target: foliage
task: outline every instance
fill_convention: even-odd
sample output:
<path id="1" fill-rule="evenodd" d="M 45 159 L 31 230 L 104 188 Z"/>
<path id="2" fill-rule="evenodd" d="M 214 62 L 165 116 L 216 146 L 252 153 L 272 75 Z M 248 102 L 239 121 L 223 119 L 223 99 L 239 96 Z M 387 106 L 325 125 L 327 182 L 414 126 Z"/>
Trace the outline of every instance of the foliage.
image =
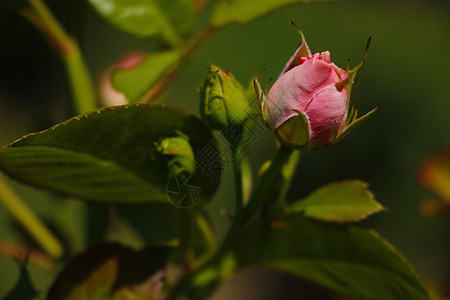
<path id="1" fill-rule="evenodd" d="M 374 200 L 373 196 L 367 189 L 367 183 L 356 180 L 330 184 L 321 188 L 314 192 L 305 199 L 295 202 L 287 208 L 287 211 L 293 213 L 298 212 L 302 212 L 307 216 L 315 219 L 333 222 L 349 222 L 361 220 L 371 214 L 383 210 L 382 206 Z"/>
<path id="2" fill-rule="evenodd" d="M 4 300 L 39 300 L 38 294 L 32 282 L 25 263 L 19 262 L 20 272 L 20 276 L 18 281 L 15 287 L 11 290 L 9 294 L 5 296 Z"/>
<path id="3" fill-rule="evenodd" d="M 171 106 L 161 105 L 138 104 L 106 108 L 73 118 L 42 132 L 29 135 L 5 147 L 0 153 L 0 164 L 5 172 L 22 181 L 58 192 L 93 201 L 113 203 L 122 202 L 126 203 L 156 201 L 166 201 L 165 189 L 171 173 L 170 167 L 167 163 L 167 154 L 161 153 L 156 144 L 160 139 L 174 137 L 180 131 L 187 135 L 194 153 L 200 152 L 212 139 L 211 132 L 196 118 Z M 205 196 L 210 195 L 215 188 L 215 184 L 205 186 Z M 164 120 L 170 120 L 169 124 L 163 125 Z M 197 176 L 204 178 L 199 171 Z"/>
<path id="4" fill-rule="evenodd" d="M 246 266 L 253 264 L 257 264 L 284 271 L 326 287 L 340 294 L 353 296 L 363 299 L 429 299 L 427 291 L 421 285 L 415 274 L 399 254 L 380 237 L 372 231 L 351 225 L 347 226 L 337 226 L 310 220 L 298 215 L 290 215 L 272 221 L 267 224 L 254 224 L 242 237 L 243 243 L 239 243 L 236 256 L 241 265 Z"/>
<path id="5" fill-rule="evenodd" d="M 120 236 L 117 232 L 110 233 L 118 223 L 141 237 L 140 249 L 135 250 L 119 242 L 103 242 L 70 259 L 68 263 L 57 257 L 62 266 L 47 294 L 47 299 L 179 299 L 182 295 L 190 299 L 207 298 L 222 280 L 245 268 L 257 265 L 278 270 L 317 284 L 333 294 L 369 299 L 430 299 L 429 294 L 409 264 L 394 247 L 377 234 L 354 223 L 384 209 L 374 198 L 364 182 L 356 180 L 327 184 L 301 200 L 286 206 L 286 194 L 299 157 L 299 151 L 281 145 L 277 155 L 259 177 L 253 190 L 249 188 L 252 178 L 244 145 L 261 120 L 261 113 L 254 109 L 246 110 L 245 104 L 251 106 L 254 100 L 228 71 L 210 67 L 211 77 L 218 81 L 212 97 L 221 99 L 221 105 L 214 107 L 222 121 L 219 128 L 176 107 L 156 103 L 205 39 L 217 30 L 233 23 L 244 23 L 252 21 L 284 6 L 309 1 L 303 0 L 258 1 L 250 0 L 217 0 L 210 3 L 211 9 L 205 9 L 206 1 L 175 0 L 89 0 L 90 5 L 111 25 L 140 39 L 153 39 L 160 44 L 160 50 L 148 54 L 138 66 L 113 71 L 111 78 L 112 85 L 128 99 L 129 104 L 95 109 L 94 93 L 91 89 L 90 77 L 76 42 L 64 30 L 41 0 L 30 0 L 20 10 L 21 14 L 34 24 L 47 38 L 66 64 L 71 83 L 77 116 L 43 131 L 30 134 L 0 149 L 0 170 L 20 182 L 83 201 L 102 203 L 107 214 L 110 234 Z M 219 242 L 207 212 L 224 170 L 223 153 L 228 150 L 232 153 L 236 186 L 235 211 L 230 217 L 230 227 L 223 241 Z M 32 299 L 36 294 L 26 269 L 21 265 L 21 279 L 8 296 L 17 299 Z M 340 140 L 375 111 L 357 119 L 357 109 L 350 108 L 348 121 L 343 133 L 333 138 Z M 206 25 L 197 34 L 195 25 L 201 14 L 208 13 Z M 349 71 L 352 83 L 365 58 L 365 54 L 361 64 Z M 175 279 L 169 276 L 173 268 L 181 273 Z M 257 100 L 263 95 L 256 79 Z M 24 214 L 17 213 L 17 218 L 25 224 Z M 245 116 L 239 120 L 230 119 L 230 115 Z M 237 93 L 240 100 L 239 107 L 233 100 Z M 0 198 L 15 198 L 3 192 Z M 294 121 L 308 123 L 305 117 Z M 224 143 L 217 143 L 216 138 L 223 138 Z"/>
<path id="6" fill-rule="evenodd" d="M 109 243 L 105 243 L 92 248 L 80 255 L 72 259 L 67 265 L 65 269 L 56 279 L 48 293 L 47 299 L 51 300 L 54 299 L 90 299 L 94 300 L 111 299 L 120 300 L 131 299 L 156 299 L 161 294 L 163 273 L 167 259 L 168 249 L 149 247 L 136 252 L 129 248 L 119 244 Z"/>

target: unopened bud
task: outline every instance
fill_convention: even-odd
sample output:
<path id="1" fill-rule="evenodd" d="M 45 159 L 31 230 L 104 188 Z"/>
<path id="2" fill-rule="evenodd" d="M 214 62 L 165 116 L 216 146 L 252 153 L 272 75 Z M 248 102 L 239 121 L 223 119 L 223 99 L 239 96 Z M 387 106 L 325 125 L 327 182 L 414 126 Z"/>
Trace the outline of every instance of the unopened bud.
<path id="1" fill-rule="evenodd" d="M 207 126 L 216 130 L 222 130 L 232 122 L 244 122 L 247 117 L 246 109 L 249 102 L 245 94 L 244 89 L 240 83 L 236 80 L 232 74 L 225 71 L 213 65 L 208 66 L 209 76 L 201 87 L 200 90 L 201 98 L 200 111 L 203 119 Z"/>

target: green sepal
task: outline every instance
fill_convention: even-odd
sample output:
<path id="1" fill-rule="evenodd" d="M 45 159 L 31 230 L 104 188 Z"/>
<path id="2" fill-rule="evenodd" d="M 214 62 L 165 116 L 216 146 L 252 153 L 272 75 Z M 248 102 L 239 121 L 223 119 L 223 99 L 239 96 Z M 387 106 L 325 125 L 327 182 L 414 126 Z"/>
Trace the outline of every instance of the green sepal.
<path id="1" fill-rule="evenodd" d="M 370 117 L 378 110 L 378 107 L 370 111 L 361 117 L 357 118 L 357 113 L 356 109 L 354 114 L 353 114 L 351 122 L 344 127 L 331 142 L 331 143 L 335 143 L 341 140 L 367 120 Z"/>
<path id="2" fill-rule="evenodd" d="M 351 70 L 349 66 L 350 60 L 350 58 L 348 61 L 346 71 L 347 69 L 347 74 L 349 75 L 351 79 L 350 84 L 352 85 L 355 83 L 356 79 L 356 77 L 359 71 L 365 63 L 370 45 L 372 37 L 369 37 L 367 41 L 366 46 L 364 51 L 363 56 L 359 63 L 354 67 Z"/>
<path id="3" fill-rule="evenodd" d="M 258 100 L 261 105 L 264 100 L 265 100 L 266 96 L 263 90 L 259 81 L 261 79 L 255 78 L 254 80 L 253 78 L 253 83 L 254 91 L 256 95 L 256 99 Z"/>
<path id="4" fill-rule="evenodd" d="M 366 60 L 369 47 L 370 47 L 371 37 L 369 37 L 367 41 L 363 56 L 360 61 L 356 66 L 351 69 L 350 68 L 350 58 L 347 62 L 346 70 L 347 74 L 349 77 L 347 83 L 345 87 L 347 90 L 347 109 L 349 109 L 350 101 L 350 97 L 353 85 L 356 83 L 357 77 L 358 74 L 360 70 L 365 63 Z"/>
<path id="5" fill-rule="evenodd" d="M 312 55 L 307 43 L 305 37 L 303 33 L 297 25 L 293 22 L 290 23 L 296 28 L 301 37 L 301 42 L 300 44 L 292 56 L 289 60 L 282 72 L 280 76 L 288 71 L 293 68 L 301 64 L 299 57 L 310 56 Z"/>
<path id="6" fill-rule="evenodd" d="M 342 139 L 360 125 L 378 110 L 378 107 L 372 110 L 363 116 L 358 119 L 358 111 L 356 107 L 351 103 L 350 98 L 352 88 L 356 81 L 358 73 L 364 64 L 366 60 L 369 47 L 370 47 L 371 37 L 369 37 L 365 48 L 363 56 L 359 63 L 354 67 L 350 69 L 349 62 L 350 64 L 350 59 L 348 60 L 346 70 L 349 78 L 340 82 L 336 83 L 336 88 L 340 89 L 344 87 L 347 91 L 347 107 L 348 113 L 344 128 L 339 131 L 335 127 L 335 131 L 332 140 L 329 144 L 334 144 Z"/>
<path id="7" fill-rule="evenodd" d="M 301 148 L 306 147 L 309 143 L 310 137 L 310 133 L 309 122 L 305 114 L 297 110 L 297 115 L 292 117 L 286 121 L 275 130 L 275 132 L 282 143 L 290 147 L 297 148 Z"/>

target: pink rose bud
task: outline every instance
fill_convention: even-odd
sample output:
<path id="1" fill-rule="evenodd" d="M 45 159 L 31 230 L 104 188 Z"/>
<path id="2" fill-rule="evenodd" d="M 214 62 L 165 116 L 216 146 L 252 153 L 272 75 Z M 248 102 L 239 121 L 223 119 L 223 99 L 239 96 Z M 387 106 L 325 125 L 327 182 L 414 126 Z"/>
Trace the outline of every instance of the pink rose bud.
<path id="1" fill-rule="evenodd" d="M 111 77 L 112 73 L 116 70 L 126 70 L 134 68 L 140 65 L 145 59 L 147 54 L 143 52 L 139 51 L 132 51 L 127 53 L 123 56 L 112 66 L 107 69 L 102 75 L 99 85 L 100 100 L 103 105 L 107 106 L 122 105 L 128 103 L 128 102 L 124 94 L 116 90 L 113 86 L 111 81 Z"/>
<path id="2" fill-rule="evenodd" d="M 255 88 L 258 99 L 262 100 L 261 110 L 265 122 L 277 135 L 280 141 L 285 145 L 296 148 L 318 148 L 339 141 L 364 122 L 378 109 L 376 108 L 359 118 L 357 108 L 349 103 L 350 93 L 356 77 L 366 58 L 371 39 L 368 39 L 363 57 L 359 63 L 353 68 L 345 71 L 331 62 L 330 55 L 328 51 L 312 55 L 301 31 L 294 23 L 302 38 L 302 42 L 289 61 L 278 79 L 273 85 L 267 96 L 264 95 L 258 80 L 254 79 Z"/>
<path id="3" fill-rule="evenodd" d="M 275 131 L 283 143 L 293 147 L 321 147 L 331 142 L 336 131 L 341 131 L 346 124 L 348 105 L 348 95 L 346 87 L 349 77 L 346 72 L 330 61 L 330 53 L 326 51 L 321 53 L 311 54 L 305 42 L 303 42 L 278 79 L 273 85 L 263 103 L 263 114 L 265 121 L 270 128 Z"/>

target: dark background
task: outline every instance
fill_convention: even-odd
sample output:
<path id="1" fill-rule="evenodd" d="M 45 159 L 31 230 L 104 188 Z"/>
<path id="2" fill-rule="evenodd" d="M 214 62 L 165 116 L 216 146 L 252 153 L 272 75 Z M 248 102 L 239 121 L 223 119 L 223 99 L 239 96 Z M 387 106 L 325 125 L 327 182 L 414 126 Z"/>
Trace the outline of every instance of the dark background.
<path id="1" fill-rule="evenodd" d="M 337 145 L 322 150 L 304 151 L 288 199 L 299 199 L 321 185 L 337 180 L 359 178 L 369 183 L 377 200 L 387 207 L 388 211 L 370 217 L 363 225 L 373 227 L 403 253 L 427 283 L 437 286 L 450 271 L 450 219 L 422 216 L 419 211 L 420 203 L 432 195 L 416 184 L 417 169 L 426 157 L 442 149 L 450 147 L 450 75 L 450 5 L 448 1 L 353 1 L 349 0 L 306 4 L 282 9 L 275 13 L 247 25 L 234 25 L 221 30 L 202 45 L 192 61 L 173 85 L 166 101 L 198 114 L 199 97 L 195 88 L 206 77 L 206 66 L 210 62 L 230 71 L 244 84 L 266 67 L 263 79 L 276 78 L 299 42 L 299 36 L 289 22 L 294 21 L 303 31 L 313 52 L 329 50 L 333 61 L 342 68 L 350 56 L 356 63 L 361 57 L 368 35 L 373 37 L 367 63 L 361 71 L 360 78 L 352 93 L 352 99 L 362 113 L 380 105 L 380 110 L 365 124 Z M 0 144 L 4 145 L 28 133 L 49 127 L 72 116 L 70 95 L 63 65 L 38 32 L 14 11 L 0 4 Z M 58 17 L 79 41 L 94 78 L 98 80 L 103 71 L 129 49 L 156 50 L 154 42 L 137 40 L 108 26 L 84 1 L 48 1 Z M 55 224 L 64 235 L 75 252 L 83 249 L 86 232 L 84 227 L 85 209 L 84 204 L 75 200 L 62 201 L 56 196 L 14 183 L 18 192 L 39 215 Z M 272 134 L 266 131 L 250 149 L 255 169 L 274 154 L 275 148 Z M 0 256 L 0 296 L 5 294 L 13 285 L 18 275 L 18 269 L 13 260 Z M 0 241 L 23 242 L 15 230 L 10 215 L 0 206 Z M 219 208 L 231 209 L 232 187 L 231 175 L 227 173 L 216 201 L 210 209 L 214 212 Z M 52 280 L 46 272 L 31 266 L 37 287 L 43 288 Z M 222 222 L 216 212 L 217 225 Z"/>

